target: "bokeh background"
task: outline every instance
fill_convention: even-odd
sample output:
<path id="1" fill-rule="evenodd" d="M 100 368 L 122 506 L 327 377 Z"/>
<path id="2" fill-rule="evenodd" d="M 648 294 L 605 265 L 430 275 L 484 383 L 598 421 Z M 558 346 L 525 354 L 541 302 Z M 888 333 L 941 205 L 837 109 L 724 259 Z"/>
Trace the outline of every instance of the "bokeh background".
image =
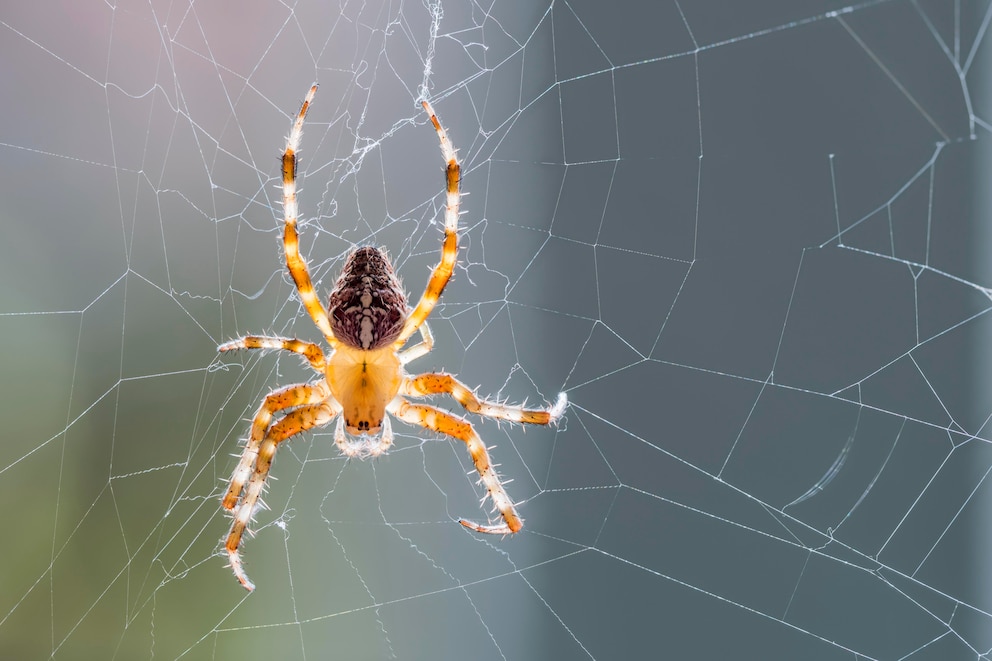
<path id="1" fill-rule="evenodd" d="M 6 424 L 0 449 L 0 655 L 4 658 L 385 658 L 976 659 L 992 650 L 990 381 L 990 4 L 986 0 L 829 2 L 463 2 L 125 2 L 6 3 L 0 10 L 0 415 Z M 483 516 L 470 460 L 460 445 L 396 424 L 397 448 L 377 461 L 345 461 L 325 429 L 282 446 L 245 558 L 257 592 L 244 593 L 217 552 L 230 523 L 218 505 L 252 414 L 268 390 L 311 377 L 293 355 L 217 356 L 218 343 L 249 332 L 319 338 L 296 298 L 281 260 L 278 156 L 292 117 L 313 81 L 322 85 L 303 136 L 301 241 L 319 289 L 326 293 L 350 248 L 371 242 L 387 247 L 411 293 L 419 294 L 440 251 L 443 173 L 437 140 L 417 100 L 431 98 L 463 161 L 463 239 L 457 272 L 431 322 L 438 347 L 410 369 L 453 371 L 484 395 L 537 405 L 567 391 L 571 408 L 557 429 L 479 426 L 527 521 L 513 539 L 479 538 L 456 522 Z"/>

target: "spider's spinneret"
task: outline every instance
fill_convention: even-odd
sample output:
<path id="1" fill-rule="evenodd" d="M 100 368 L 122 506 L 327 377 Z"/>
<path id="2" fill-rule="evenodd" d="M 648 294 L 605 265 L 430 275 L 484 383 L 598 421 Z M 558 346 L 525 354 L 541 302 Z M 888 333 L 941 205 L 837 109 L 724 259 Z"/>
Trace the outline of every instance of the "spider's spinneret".
<path id="1" fill-rule="evenodd" d="M 329 304 L 330 325 L 336 338 L 353 348 L 370 351 L 388 346 L 398 338 L 408 314 L 407 300 L 399 281 L 386 254 L 376 247 L 367 246 L 356 249 L 349 257 L 330 295 Z"/>

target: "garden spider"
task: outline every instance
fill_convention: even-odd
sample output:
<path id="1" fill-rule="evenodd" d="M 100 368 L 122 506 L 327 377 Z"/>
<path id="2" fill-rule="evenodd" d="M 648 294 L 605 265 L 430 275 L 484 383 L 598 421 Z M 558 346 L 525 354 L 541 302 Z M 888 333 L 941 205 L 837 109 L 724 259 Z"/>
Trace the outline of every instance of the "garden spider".
<path id="1" fill-rule="evenodd" d="M 303 305 L 333 351 L 326 357 L 319 345 L 297 339 L 251 335 L 219 345 L 220 353 L 240 349 L 282 349 L 301 355 L 321 377 L 313 382 L 282 387 L 266 396 L 254 418 L 244 450 L 221 505 L 233 513 L 233 522 L 224 546 L 236 579 L 249 591 L 254 589 L 243 568 L 238 547 L 256 508 L 279 443 L 295 435 L 338 419 L 334 437 L 340 451 L 350 457 L 379 456 L 388 450 L 393 439 L 389 416 L 463 441 L 502 522 L 486 525 L 460 520 L 462 526 L 481 533 L 510 534 L 521 530 L 522 522 L 491 463 L 485 445 L 468 420 L 424 403 L 411 403 L 405 398 L 449 394 L 469 412 L 501 420 L 544 425 L 558 421 L 566 406 L 566 395 L 560 393 L 553 407 L 533 410 L 482 400 L 452 375 L 432 372 L 409 377 L 403 365 L 430 352 L 434 341 L 426 322 L 452 274 L 456 261 L 460 166 L 445 131 L 428 102 L 422 103 L 438 136 L 446 167 L 446 201 L 444 237 L 441 256 L 417 305 L 412 310 L 386 253 L 375 247 L 359 247 L 350 254 L 331 293 L 327 312 L 318 298 L 298 246 L 296 185 L 297 157 L 304 120 L 318 87 L 312 85 L 292 126 L 282 158 L 284 241 L 287 266 Z M 403 346 L 419 330 L 421 342 L 403 350 Z M 281 418 L 273 422 L 274 414 L 284 412 Z"/>

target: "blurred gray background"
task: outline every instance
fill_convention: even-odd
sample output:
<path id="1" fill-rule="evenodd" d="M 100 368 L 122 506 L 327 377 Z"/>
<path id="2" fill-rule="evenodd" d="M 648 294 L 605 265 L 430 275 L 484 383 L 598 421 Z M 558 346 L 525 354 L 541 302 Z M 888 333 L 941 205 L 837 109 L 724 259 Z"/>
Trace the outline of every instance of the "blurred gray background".
<path id="1" fill-rule="evenodd" d="M 6 3 L 0 10 L 0 229 L 1 499 L 0 654 L 3 658 L 570 659 L 976 659 L 992 650 L 990 371 L 989 1 L 776 2 L 527 3 L 125 2 Z M 411 295 L 419 295 L 439 254 L 443 177 L 437 139 L 417 101 L 425 89 L 463 160 L 463 234 L 458 269 L 431 321 L 438 347 L 410 370 L 452 370 L 482 395 L 539 405 L 566 390 L 571 408 L 557 429 L 478 424 L 527 522 L 513 539 L 481 538 L 456 522 L 483 517 L 470 458 L 462 445 L 398 424 L 396 448 L 379 461 L 344 461 L 328 428 L 282 445 L 245 557 L 258 591 L 245 594 L 217 554 L 230 522 L 218 506 L 250 419 L 266 391 L 311 377 L 292 354 L 216 356 L 218 343 L 251 332 L 319 339 L 282 266 L 278 157 L 292 117 L 313 81 L 321 85 L 304 134 L 301 161 L 301 243 L 320 291 L 326 293 L 351 248 L 371 242 L 388 248 Z"/>

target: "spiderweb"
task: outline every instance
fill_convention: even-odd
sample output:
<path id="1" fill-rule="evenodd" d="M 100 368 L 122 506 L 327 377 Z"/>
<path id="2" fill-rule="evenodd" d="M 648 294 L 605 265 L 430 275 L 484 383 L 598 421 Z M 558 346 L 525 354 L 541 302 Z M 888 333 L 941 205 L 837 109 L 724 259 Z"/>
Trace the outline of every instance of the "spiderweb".
<path id="1" fill-rule="evenodd" d="M 0 285 L 4 438 L 0 451 L 4 572 L 0 573 L 0 657 L 9 658 L 594 658 L 975 659 L 992 650 L 991 515 L 990 143 L 988 1 L 759 2 L 566 2 L 166 3 L 125 1 L 105 5 L 8 3 L 0 12 L 1 159 L 4 165 Z M 536 404 L 567 390 L 571 406 L 557 430 L 478 423 L 527 523 L 511 540 L 479 536 L 459 527 L 457 518 L 480 519 L 480 491 L 464 446 L 397 424 L 396 448 L 380 461 L 345 461 L 326 429 L 283 445 L 244 557 L 258 589 L 248 596 L 217 553 L 230 522 L 218 505 L 252 414 L 269 389 L 310 378 L 292 355 L 216 356 L 218 343 L 249 332 L 318 339 L 281 264 L 278 154 L 297 105 L 313 80 L 322 85 L 303 134 L 301 242 L 320 292 L 326 292 L 351 247 L 370 242 L 388 248 L 411 294 L 418 295 L 439 255 L 443 179 L 436 137 L 416 101 L 430 97 L 463 160 L 463 234 L 458 269 L 431 321 L 438 345 L 413 371 L 449 370 L 487 396 Z"/>

